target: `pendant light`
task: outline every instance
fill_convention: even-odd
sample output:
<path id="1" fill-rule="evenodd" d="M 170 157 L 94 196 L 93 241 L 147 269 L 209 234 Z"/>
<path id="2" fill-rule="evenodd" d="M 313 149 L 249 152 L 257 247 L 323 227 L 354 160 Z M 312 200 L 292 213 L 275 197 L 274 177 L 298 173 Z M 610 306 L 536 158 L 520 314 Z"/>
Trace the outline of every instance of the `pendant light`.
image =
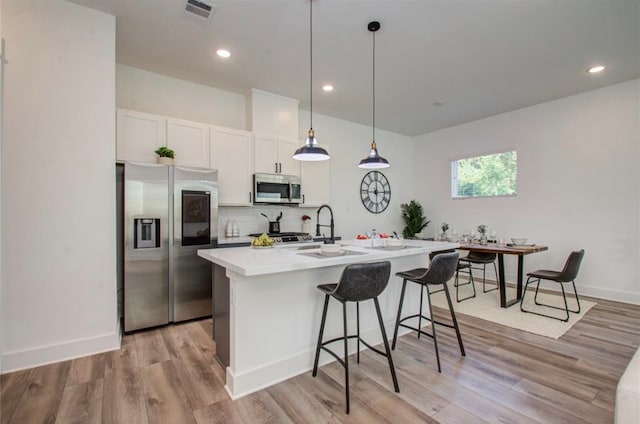
<path id="1" fill-rule="evenodd" d="M 296 150 L 293 156 L 293 159 L 303 161 L 321 161 L 330 159 L 329 153 L 323 148 L 319 146 L 315 137 L 312 120 L 313 114 L 313 79 L 312 75 L 313 65 L 313 53 L 312 30 L 313 21 L 312 14 L 312 4 L 313 0 L 310 0 L 310 80 L 310 127 L 307 138 L 304 145 Z"/>
<path id="2" fill-rule="evenodd" d="M 377 145 L 375 141 L 375 32 L 380 29 L 380 23 L 377 21 L 373 21 L 368 24 L 368 29 L 373 35 L 373 79 L 373 116 L 372 120 L 373 128 L 373 134 L 370 153 L 367 157 L 361 160 L 358 166 L 365 169 L 377 169 L 386 168 L 390 166 L 389 162 L 378 154 Z"/>

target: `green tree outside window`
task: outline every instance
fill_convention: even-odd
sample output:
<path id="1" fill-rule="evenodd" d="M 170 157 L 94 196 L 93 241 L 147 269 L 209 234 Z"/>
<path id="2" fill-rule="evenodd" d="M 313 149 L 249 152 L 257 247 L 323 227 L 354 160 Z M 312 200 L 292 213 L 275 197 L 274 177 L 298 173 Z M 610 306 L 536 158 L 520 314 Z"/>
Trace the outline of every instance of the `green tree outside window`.
<path id="1" fill-rule="evenodd" d="M 452 166 L 454 186 L 452 192 L 454 197 L 506 196 L 517 194 L 517 156 L 516 151 L 510 151 L 501 153 L 470 158 L 454 161 Z"/>

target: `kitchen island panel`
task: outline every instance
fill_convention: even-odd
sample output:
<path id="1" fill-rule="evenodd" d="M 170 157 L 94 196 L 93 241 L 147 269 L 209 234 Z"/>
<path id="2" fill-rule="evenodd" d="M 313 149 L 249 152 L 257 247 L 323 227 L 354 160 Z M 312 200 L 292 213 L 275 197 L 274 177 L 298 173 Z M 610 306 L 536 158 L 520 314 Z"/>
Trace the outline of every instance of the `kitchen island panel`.
<path id="1" fill-rule="evenodd" d="M 436 243 L 437 249 L 423 242 L 415 248 L 390 251 L 348 246 L 366 254 L 333 258 L 313 258 L 281 249 L 262 250 L 249 248 L 219 249 L 224 251 L 235 250 L 236 261 L 226 268 L 224 282 L 219 277 L 213 285 L 226 284 L 229 290 L 229 338 L 224 340 L 216 325 L 215 339 L 222 352 L 228 347 L 226 388 L 233 399 L 248 394 L 312 369 L 324 297 L 317 288 L 318 284 L 337 282 L 346 264 L 389 260 L 393 266 L 389 285 L 379 298 L 388 338 L 392 336 L 402 280 L 394 275 L 397 271 L 426 266 L 429 251 L 458 247 L 451 243 Z M 382 342 L 373 304 L 369 301 L 361 303 L 361 334 L 372 346 Z M 342 336 L 342 312 L 340 303 L 332 299 L 325 329 L 325 339 Z M 418 309 L 419 287 L 408 287 L 404 308 Z M 348 324 L 350 333 L 356 333 L 355 305 L 348 304 Z M 204 252 L 199 256 L 224 256 L 215 260 L 225 263 L 231 261 L 225 252 Z M 225 319 L 214 310 L 215 324 L 225 325 Z M 334 361 L 332 356 L 322 353 L 321 364 Z M 350 345 L 350 352 L 355 352 L 356 344 L 355 339 Z M 268 270 L 263 274 L 254 275 L 257 269 Z M 279 266 L 287 271 L 271 272 Z M 301 269 L 289 270 L 293 266 Z M 224 266 L 217 263 L 216 268 Z M 289 264 L 281 262 L 290 260 Z"/>

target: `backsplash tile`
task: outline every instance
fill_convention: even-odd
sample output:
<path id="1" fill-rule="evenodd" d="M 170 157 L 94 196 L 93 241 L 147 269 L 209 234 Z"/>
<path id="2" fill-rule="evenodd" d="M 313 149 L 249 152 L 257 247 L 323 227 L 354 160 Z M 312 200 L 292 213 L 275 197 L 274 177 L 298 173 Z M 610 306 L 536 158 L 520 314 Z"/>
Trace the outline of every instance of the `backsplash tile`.
<path id="1" fill-rule="evenodd" d="M 271 205 L 259 205 L 261 206 L 243 207 L 237 207 L 219 206 L 218 233 L 218 237 L 222 239 L 225 235 L 226 224 L 231 221 L 235 221 L 240 231 L 240 236 L 246 236 L 251 233 L 255 233 L 268 232 L 268 220 L 260 214 L 263 213 L 267 215 L 271 221 L 274 221 L 281 211 L 284 215 L 280 221 L 280 228 L 281 232 L 302 232 L 302 216 L 306 214 L 311 217 L 310 224 L 310 231 L 314 236 L 316 221 L 316 214 L 317 208 L 311 208 Z"/>

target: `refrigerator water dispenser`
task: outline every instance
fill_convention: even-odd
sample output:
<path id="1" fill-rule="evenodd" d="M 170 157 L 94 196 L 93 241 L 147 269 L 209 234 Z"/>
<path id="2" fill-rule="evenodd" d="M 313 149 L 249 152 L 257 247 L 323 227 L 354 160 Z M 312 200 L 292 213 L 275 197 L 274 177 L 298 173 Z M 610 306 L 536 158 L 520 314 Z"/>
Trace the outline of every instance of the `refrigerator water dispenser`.
<path id="1" fill-rule="evenodd" d="M 160 218 L 134 218 L 134 229 L 135 233 L 134 244 L 134 249 L 151 248 L 160 248 Z"/>

